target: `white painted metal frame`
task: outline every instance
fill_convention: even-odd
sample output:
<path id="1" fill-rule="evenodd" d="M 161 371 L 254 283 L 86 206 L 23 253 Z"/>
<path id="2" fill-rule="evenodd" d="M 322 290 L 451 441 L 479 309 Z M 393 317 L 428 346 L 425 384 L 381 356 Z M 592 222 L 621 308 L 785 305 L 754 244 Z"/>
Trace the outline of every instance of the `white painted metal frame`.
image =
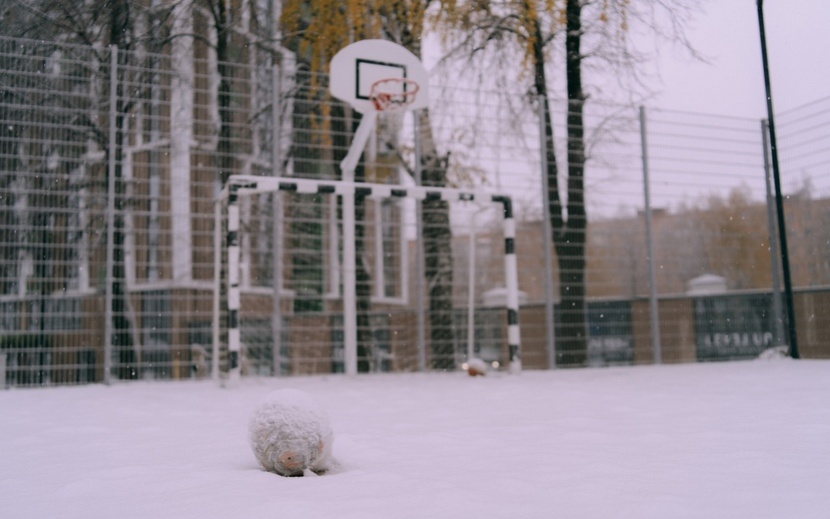
<path id="1" fill-rule="evenodd" d="M 229 378 L 232 383 L 239 378 L 239 352 L 241 347 L 239 324 L 240 295 L 239 278 L 240 271 L 239 228 L 240 222 L 239 197 L 262 193 L 285 191 L 312 194 L 335 194 L 341 196 L 343 201 L 343 238 L 344 256 L 343 273 L 344 343 L 345 371 L 347 375 L 355 375 L 357 371 L 357 343 L 355 222 L 354 205 L 355 197 L 387 198 L 440 199 L 448 201 L 476 201 L 502 204 L 504 220 L 503 226 L 505 249 L 505 282 L 507 293 L 507 313 L 510 372 L 521 372 L 520 347 L 520 332 L 518 314 L 518 278 L 515 248 L 515 221 L 513 215 L 512 200 L 509 196 L 481 191 L 470 191 L 448 188 L 361 183 L 350 181 L 319 180 L 278 177 L 263 177 L 248 175 L 232 175 L 220 198 L 227 202 L 228 224 L 226 243 L 228 250 L 228 326 Z M 344 174 L 350 165 L 348 156 L 344 161 Z"/>

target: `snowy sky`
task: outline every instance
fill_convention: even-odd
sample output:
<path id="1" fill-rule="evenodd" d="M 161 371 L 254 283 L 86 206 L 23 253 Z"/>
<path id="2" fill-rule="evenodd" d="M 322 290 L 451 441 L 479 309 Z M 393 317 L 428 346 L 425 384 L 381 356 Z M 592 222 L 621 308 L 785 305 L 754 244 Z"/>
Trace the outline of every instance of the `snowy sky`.
<path id="1" fill-rule="evenodd" d="M 658 52 L 653 52 L 653 61 L 644 65 L 644 72 L 651 78 L 657 72 L 662 80 L 656 79 L 648 84 L 655 95 L 644 102 L 648 107 L 741 117 L 766 118 L 766 108 L 756 0 L 700 0 L 700 10 L 687 28 L 687 34 L 694 48 L 705 58 L 706 62 L 696 60 L 678 46 L 660 43 Z M 775 112 L 787 111 L 830 95 L 830 3 L 826 0 L 765 0 L 764 10 L 773 92 Z M 609 78 L 598 78 L 593 70 L 586 79 L 589 84 L 604 85 L 601 95 L 593 95 L 594 99 L 628 101 L 629 97 L 622 91 L 615 93 L 605 89 L 616 82 Z M 442 53 L 434 36 L 425 48 L 425 64 L 431 69 Z M 654 46 L 652 35 L 632 36 L 637 47 L 645 51 Z M 554 87 L 558 96 L 565 87 L 554 78 Z"/>
<path id="2" fill-rule="evenodd" d="M 700 0 L 700 9 L 685 31 L 691 44 L 707 61 L 695 60 L 685 49 L 664 43 L 655 46 L 653 34 L 631 35 L 637 48 L 646 53 L 651 46 L 652 61 L 645 64 L 642 71 L 651 92 L 635 92 L 630 95 L 611 74 L 604 78 L 595 68 L 586 74 L 586 88 L 593 101 L 604 101 L 641 104 L 649 108 L 746 118 L 754 133 L 753 120 L 767 119 L 767 114 L 756 0 Z M 774 106 L 777 116 L 830 96 L 830 0 L 765 0 L 764 10 Z M 483 76 L 460 69 L 456 71 L 433 67 L 441 52 L 436 42 L 427 45 L 426 64 L 438 78 L 454 86 L 468 81 L 474 89 Z M 554 101 L 562 101 L 564 86 L 560 68 L 555 62 L 549 70 L 557 72 L 547 79 L 552 82 Z M 531 193 L 539 181 L 529 177 L 525 183 L 516 187 L 517 193 L 524 193 L 531 204 L 536 195 Z M 524 164 L 521 159 L 513 159 L 504 151 L 499 164 Z M 798 189 L 802 178 L 785 179 L 785 189 Z M 616 202 L 595 198 L 595 206 L 618 207 Z M 498 166 L 489 165 L 490 170 L 498 170 Z M 562 59 L 554 53 L 551 60 Z M 494 184 L 501 186 L 498 175 Z"/>
<path id="3" fill-rule="evenodd" d="M 649 104 L 662 108 L 750 117 L 765 117 L 766 109 L 756 0 L 709 0 L 688 34 L 698 51 L 711 59 L 709 64 L 697 62 L 669 50 L 658 59 L 663 82 L 661 93 Z M 794 108 L 830 95 L 830 3 L 826 0 L 765 0 L 764 11 L 774 106 L 776 113 Z"/>

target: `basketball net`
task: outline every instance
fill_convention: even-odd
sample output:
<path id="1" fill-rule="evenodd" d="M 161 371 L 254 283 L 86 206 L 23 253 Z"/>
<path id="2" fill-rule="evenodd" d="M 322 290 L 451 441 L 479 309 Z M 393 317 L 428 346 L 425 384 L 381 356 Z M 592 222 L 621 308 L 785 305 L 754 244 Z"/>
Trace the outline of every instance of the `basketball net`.
<path id="1" fill-rule="evenodd" d="M 386 78 L 377 81 L 371 85 L 369 97 L 378 113 L 378 134 L 382 140 L 394 145 L 397 141 L 397 136 L 403 124 L 403 120 L 407 110 L 408 105 L 415 101 L 420 87 L 416 81 L 405 78 Z"/>
<path id="2" fill-rule="evenodd" d="M 376 111 L 380 112 L 399 111 L 403 110 L 416 99 L 420 87 L 416 81 L 405 78 L 387 78 L 376 81 L 371 85 L 369 98 L 373 103 Z"/>

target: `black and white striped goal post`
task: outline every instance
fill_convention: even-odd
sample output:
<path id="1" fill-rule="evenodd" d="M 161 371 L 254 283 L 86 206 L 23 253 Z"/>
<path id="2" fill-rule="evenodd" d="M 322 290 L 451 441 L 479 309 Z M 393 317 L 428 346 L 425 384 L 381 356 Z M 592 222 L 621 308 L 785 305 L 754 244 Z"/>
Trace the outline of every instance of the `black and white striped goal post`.
<path id="1" fill-rule="evenodd" d="M 266 177 L 247 175 L 232 175 L 220 197 L 227 206 L 227 232 L 225 241 L 228 258 L 227 281 L 227 316 L 229 367 L 228 377 L 230 381 L 238 380 L 240 373 L 239 357 L 241 348 L 240 319 L 240 216 L 239 205 L 240 197 L 281 191 L 308 194 L 333 194 L 353 202 L 355 197 L 386 198 L 457 201 L 501 204 L 503 209 L 504 256 L 505 277 L 507 333 L 510 373 L 521 372 L 521 353 L 519 319 L 518 277 L 515 244 L 516 229 L 511 196 L 478 190 L 361 183 L 343 181 L 303 179 L 290 177 Z M 343 277 L 344 361 L 346 375 L 357 374 L 357 314 L 356 310 L 354 220 L 344 218 L 343 243 Z"/>

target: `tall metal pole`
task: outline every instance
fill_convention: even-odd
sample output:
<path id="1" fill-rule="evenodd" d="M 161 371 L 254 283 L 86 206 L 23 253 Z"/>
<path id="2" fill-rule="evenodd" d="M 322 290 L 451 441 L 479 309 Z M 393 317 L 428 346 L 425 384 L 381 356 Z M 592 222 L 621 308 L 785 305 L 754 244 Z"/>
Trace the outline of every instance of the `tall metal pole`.
<path id="1" fill-rule="evenodd" d="M 355 171 L 364 149 L 376 126 L 377 112 L 370 111 L 363 114 L 346 156 L 341 162 L 342 181 L 349 186 L 343 196 L 342 200 L 343 222 L 343 310 L 344 354 L 345 374 L 350 375 L 356 375 L 358 371 L 357 346 L 358 331 L 357 326 L 356 269 L 356 237 L 355 230 L 356 222 L 355 195 Z"/>
<path id="2" fill-rule="evenodd" d="M 110 45 L 110 70 L 109 121 L 107 211 L 106 272 L 105 303 L 105 332 L 103 378 L 104 384 L 110 384 L 113 361 L 113 305 L 114 249 L 115 201 L 115 189 L 116 149 L 117 115 L 116 111 L 117 97 L 117 82 L 118 50 L 115 45 Z"/>
<path id="3" fill-rule="evenodd" d="M 425 275 L 423 232 L 423 208 L 420 200 L 416 200 L 416 325 L 416 337 L 418 370 L 422 372 L 426 371 L 426 344 L 425 321 L 425 300 L 426 296 L 424 279 Z M 415 182 L 417 186 L 422 186 L 421 111 L 413 111 L 414 142 Z"/>
<path id="4" fill-rule="evenodd" d="M 272 202 L 272 261 L 273 281 L 272 304 L 272 373 L 275 377 L 281 373 L 282 363 L 281 353 L 282 349 L 282 328 L 281 294 L 283 286 L 283 250 L 282 246 L 283 232 L 283 208 L 281 192 L 274 192 Z M 282 97 L 281 86 L 282 82 L 281 65 L 274 62 L 272 66 L 272 134 L 271 153 L 272 171 L 274 176 L 282 176 L 282 155 L 281 151 L 282 137 Z"/>
<path id="5" fill-rule="evenodd" d="M 767 122 L 764 118 L 761 123 L 763 151 L 764 155 L 764 179 L 766 194 L 766 201 L 771 269 L 771 273 L 773 296 L 773 313 L 775 334 L 773 345 L 778 346 L 784 344 L 784 316 L 781 299 L 780 274 L 778 243 L 776 236 L 776 220 L 772 190 L 770 183 L 771 169 L 769 156 L 770 152 L 768 126 Z"/>
<path id="6" fill-rule="evenodd" d="M 551 241 L 552 237 L 552 228 L 550 220 L 550 207 L 548 199 L 547 156 L 546 119 L 547 99 L 543 96 L 538 97 L 539 110 L 539 118 L 541 173 L 542 215 L 544 262 L 546 345 L 546 349 L 548 357 L 548 368 L 553 370 L 556 366 L 554 303 L 554 292 Z"/>
<path id="7" fill-rule="evenodd" d="M 211 360 L 211 368 L 212 380 L 217 383 L 220 381 L 219 372 L 220 338 L 221 298 L 221 268 L 222 246 L 221 242 L 222 218 L 222 198 L 218 194 L 214 202 L 214 239 L 213 243 L 214 251 L 214 268 L 211 331 L 212 337 Z"/>
<path id="8" fill-rule="evenodd" d="M 776 135 L 775 129 L 771 88 L 763 12 L 763 0 L 757 0 L 757 8 L 760 38 L 768 117 L 768 122 L 776 206 L 783 279 L 784 283 L 788 322 L 790 356 L 795 359 L 800 358 L 797 342 L 797 336 L 794 307 L 794 302 L 787 242 L 786 226 L 781 187 Z"/>
<path id="9" fill-rule="evenodd" d="M 656 283 L 655 266 L 655 257 L 652 230 L 652 214 L 650 200 L 650 189 L 649 170 L 645 107 L 641 106 L 639 111 L 640 121 L 642 163 L 644 198 L 644 213 L 646 233 L 647 260 L 649 287 L 650 327 L 652 342 L 653 363 L 662 364 L 662 355 L 660 331 L 659 312 Z"/>
<path id="10" fill-rule="evenodd" d="M 467 356 L 466 360 L 468 363 L 474 358 L 475 330 L 475 291 L 476 269 L 476 218 L 478 213 L 474 212 L 471 216 L 471 222 L 469 231 L 468 252 L 468 297 L 467 320 Z"/>

